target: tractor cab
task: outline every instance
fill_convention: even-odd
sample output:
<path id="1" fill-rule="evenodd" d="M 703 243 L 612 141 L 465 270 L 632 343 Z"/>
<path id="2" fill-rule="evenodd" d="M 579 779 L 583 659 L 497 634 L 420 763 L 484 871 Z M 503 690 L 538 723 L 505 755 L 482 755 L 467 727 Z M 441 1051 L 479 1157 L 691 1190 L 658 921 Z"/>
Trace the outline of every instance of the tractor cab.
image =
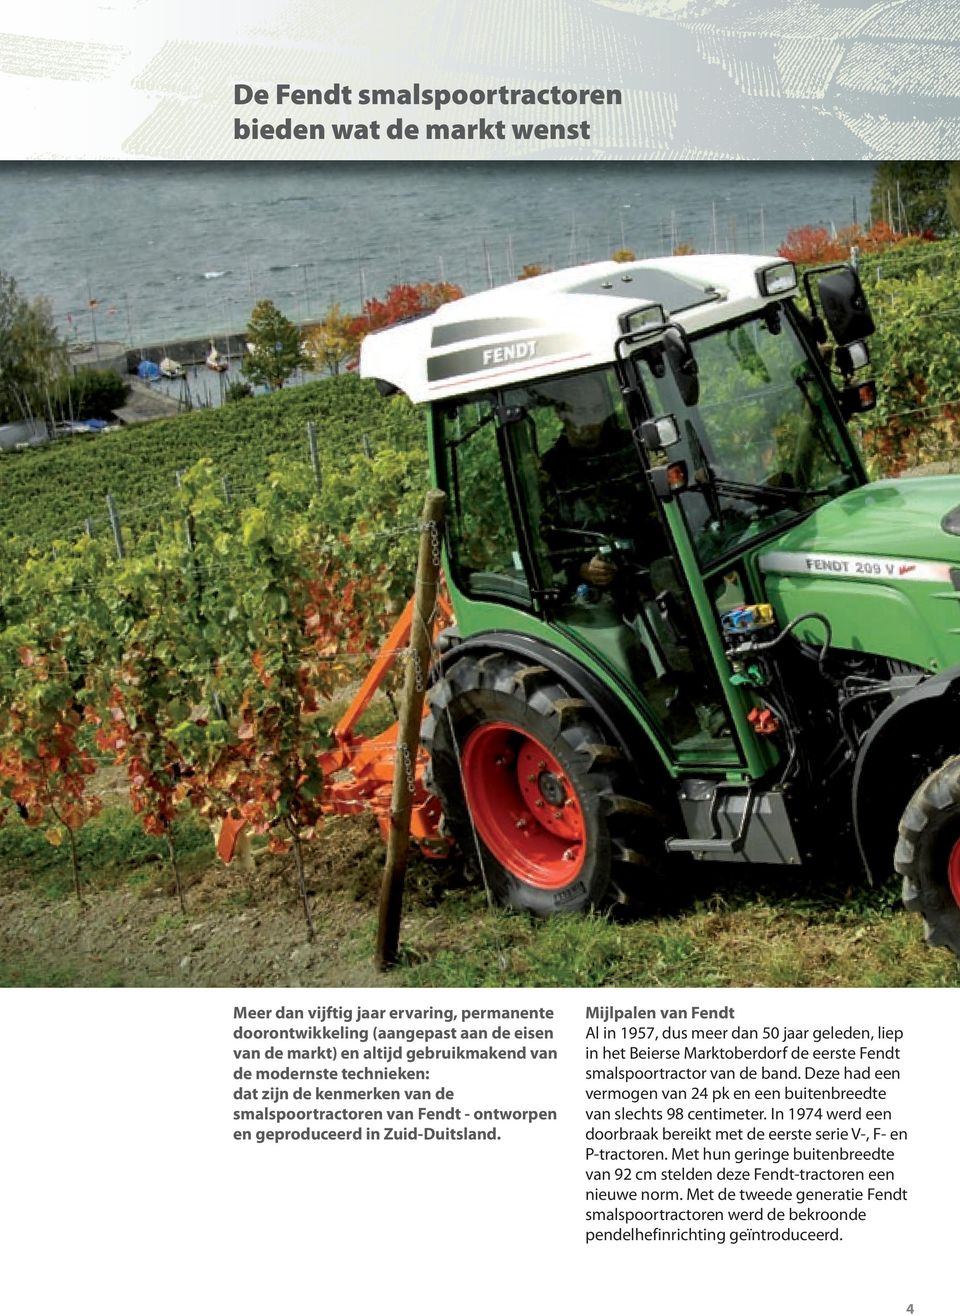
<path id="1" fill-rule="evenodd" d="M 757 740 L 749 695 L 726 683 L 722 617 L 759 595 L 747 564 L 751 549 L 865 479 L 819 348 L 817 327 L 793 305 L 797 280 L 791 264 L 730 255 L 588 266 L 535 278 L 445 305 L 430 316 L 366 338 L 360 369 L 429 406 L 432 463 L 436 481 L 448 493 L 447 576 L 461 635 L 510 630 L 541 639 L 582 662 L 629 705 L 644 738 L 672 771 L 766 770 L 775 751 Z"/>

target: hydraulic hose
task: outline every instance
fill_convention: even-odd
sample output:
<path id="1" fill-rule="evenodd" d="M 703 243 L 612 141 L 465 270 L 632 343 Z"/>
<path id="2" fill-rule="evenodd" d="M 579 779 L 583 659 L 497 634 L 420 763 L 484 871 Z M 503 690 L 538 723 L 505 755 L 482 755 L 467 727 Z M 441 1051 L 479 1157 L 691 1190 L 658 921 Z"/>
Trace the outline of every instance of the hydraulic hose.
<path id="1" fill-rule="evenodd" d="M 807 612 L 791 619 L 772 640 L 764 641 L 748 640 L 730 651 L 732 656 L 738 657 L 751 654 L 767 652 L 775 648 L 804 621 L 819 621 L 825 630 L 825 637 L 817 659 L 821 675 L 823 674 L 823 664 L 832 641 L 832 627 L 827 617 L 820 612 Z"/>

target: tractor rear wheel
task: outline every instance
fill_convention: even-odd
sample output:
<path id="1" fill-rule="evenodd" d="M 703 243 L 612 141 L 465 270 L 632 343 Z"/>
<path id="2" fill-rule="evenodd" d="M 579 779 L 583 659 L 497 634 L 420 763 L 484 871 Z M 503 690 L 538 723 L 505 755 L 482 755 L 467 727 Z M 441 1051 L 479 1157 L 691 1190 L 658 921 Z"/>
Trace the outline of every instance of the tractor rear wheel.
<path id="1" fill-rule="evenodd" d="M 953 757 L 925 779 L 912 797 L 899 823 L 899 837 L 894 860 L 896 871 L 903 876 L 903 900 L 908 911 L 921 913 L 924 919 L 926 939 L 929 945 L 949 947 L 960 957 L 960 757 Z"/>
<path id="2" fill-rule="evenodd" d="M 589 703 L 575 695 L 548 669 L 496 651 L 480 657 L 465 655 L 453 663 L 428 693 L 429 714 L 424 724 L 423 741 L 430 754 L 429 784 L 443 805 L 446 826 L 467 857 L 475 855 L 485 882 L 497 903 L 543 915 L 599 908 L 631 902 L 651 884 L 664 849 L 665 820 L 653 806 L 635 797 L 636 781 L 623 752 L 609 741 Z"/>

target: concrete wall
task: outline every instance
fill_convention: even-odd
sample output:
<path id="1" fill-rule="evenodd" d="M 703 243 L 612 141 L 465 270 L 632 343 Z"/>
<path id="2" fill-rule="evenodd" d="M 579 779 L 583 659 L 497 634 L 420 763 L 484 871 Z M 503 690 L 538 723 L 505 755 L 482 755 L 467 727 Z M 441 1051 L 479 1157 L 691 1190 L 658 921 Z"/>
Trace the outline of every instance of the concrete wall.
<path id="1" fill-rule="evenodd" d="M 165 355 L 184 365 L 203 364 L 210 350 L 211 335 L 126 349 L 126 370 L 134 374 L 138 364 L 143 358 L 158 364 Z M 245 350 L 246 334 L 243 329 L 228 333 L 222 330 L 211 338 L 221 355 L 225 357 L 229 354 L 232 359 L 239 359 Z M 300 328 L 304 333 L 321 321 L 305 321 Z"/>

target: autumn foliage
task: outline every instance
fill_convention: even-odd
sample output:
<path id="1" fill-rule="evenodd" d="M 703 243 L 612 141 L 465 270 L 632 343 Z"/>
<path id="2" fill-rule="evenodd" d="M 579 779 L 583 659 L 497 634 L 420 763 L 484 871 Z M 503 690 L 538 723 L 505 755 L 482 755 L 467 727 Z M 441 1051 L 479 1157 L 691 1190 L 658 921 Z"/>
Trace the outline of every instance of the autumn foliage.
<path id="1" fill-rule="evenodd" d="M 47 840 L 55 847 L 69 841 L 76 892 L 80 899 L 80 881 L 74 834 L 101 809 L 101 800 L 88 789 L 97 764 L 81 742 L 82 710 L 75 696 L 74 683 L 60 635 L 34 635 L 29 641 L 8 631 L 0 639 L 0 657 L 7 687 L 0 705 L 0 823 L 11 804 L 28 827 L 44 827 Z"/>
<path id="2" fill-rule="evenodd" d="M 341 367 L 356 354 L 358 340 L 354 330 L 355 317 L 341 311 L 339 304 L 333 303 L 322 321 L 307 330 L 304 337 L 305 350 L 310 357 L 314 367 L 324 368 L 332 375 L 339 374 Z"/>
<path id="3" fill-rule="evenodd" d="M 865 230 L 858 225 L 852 225 L 830 234 L 825 227 L 803 226 L 789 231 L 785 240 L 778 250 L 780 256 L 799 265 L 807 265 L 843 261 L 849 259 L 851 247 L 857 246 L 863 254 L 879 253 L 909 243 L 934 240 L 932 234 L 907 235 L 898 233 L 884 221 L 878 221 Z"/>
<path id="4" fill-rule="evenodd" d="M 463 290 L 457 285 L 447 282 L 423 282 L 416 284 L 396 284 L 387 291 L 382 299 L 374 298 L 365 301 L 361 314 L 352 321 L 351 331 L 358 341 L 367 333 L 382 329 L 406 319 L 427 314 L 443 304 L 463 297 Z"/>

